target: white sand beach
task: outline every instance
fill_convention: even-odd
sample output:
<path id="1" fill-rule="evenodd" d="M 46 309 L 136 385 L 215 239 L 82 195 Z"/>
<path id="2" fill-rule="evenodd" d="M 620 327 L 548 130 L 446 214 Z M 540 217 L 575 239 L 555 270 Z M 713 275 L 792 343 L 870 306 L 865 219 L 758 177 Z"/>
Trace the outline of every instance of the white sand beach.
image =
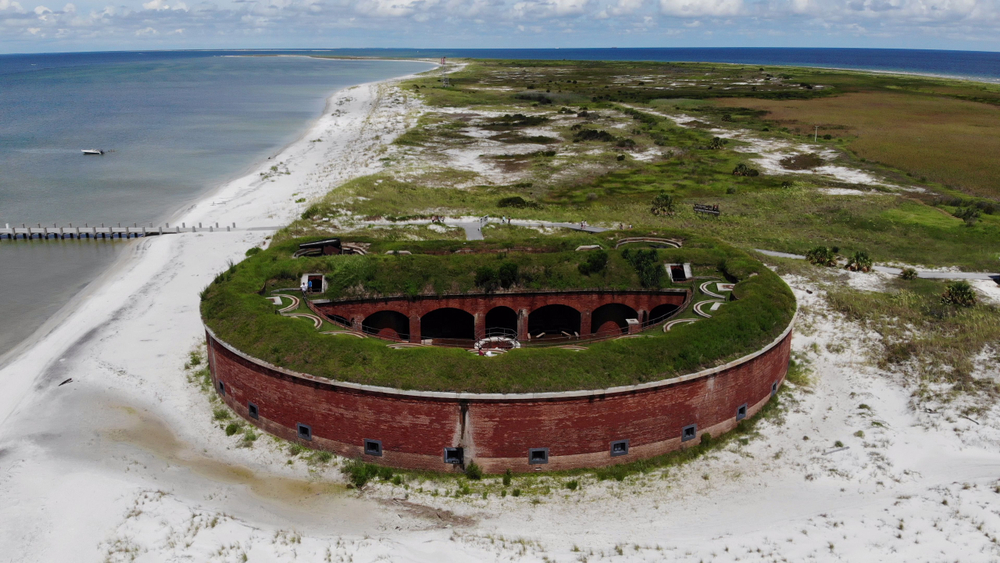
<path id="1" fill-rule="evenodd" d="M 917 411 L 911 400 L 913 381 L 870 365 L 863 352 L 874 336 L 826 309 L 820 289 L 802 278 L 787 276 L 801 306 L 793 349 L 814 370 L 814 385 L 787 393 L 784 418 L 759 424 L 761 437 L 720 450 L 688 464 L 618 481 L 581 477 L 581 489 L 571 492 L 553 481 L 553 492 L 540 499 L 449 497 L 429 492 L 455 486 L 433 481 L 425 492 L 377 483 L 361 491 L 348 489 L 338 470 L 292 459 L 264 437 L 251 448 L 240 448 L 217 427 L 209 401 L 183 371 L 189 353 L 204 341 L 198 294 L 221 269 L 301 213 L 306 204 L 347 179 L 378 170 L 385 145 L 416 120 L 421 105 L 389 81 L 350 88 L 333 95 L 327 110 L 305 137 L 272 160 L 290 173 L 262 180 L 259 171 L 229 184 L 181 214 L 176 221 L 239 226 L 236 231 L 163 236 L 136 242 L 115 268 L 92 285 L 66 313 L 49 323 L 0 370 L 0 561 L 354 561 L 456 562 L 463 561 L 995 561 L 1000 559 L 1000 425 L 995 406 L 973 413 L 961 399 Z"/>

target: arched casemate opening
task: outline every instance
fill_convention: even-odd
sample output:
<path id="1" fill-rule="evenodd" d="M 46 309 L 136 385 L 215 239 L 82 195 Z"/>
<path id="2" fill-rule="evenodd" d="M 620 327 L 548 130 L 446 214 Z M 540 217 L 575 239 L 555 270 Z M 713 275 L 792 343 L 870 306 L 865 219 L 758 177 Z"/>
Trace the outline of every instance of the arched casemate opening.
<path id="1" fill-rule="evenodd" d="M 628 332 L 628 325 L 625 319 L 640 319 L 636 310 L 629 306 L 617 303 L 610 303 L 601 306 L 594 310 L 591 316 L 591 325 L 590 329 L 591 333 L 603 333 L 613 331 L 616 325 L 621 333 Z"/>
<path id="2" fill-rule="evenodd" d="M 406 336 L 409 332 L 409 320 L 405 315 L 399 312 L 390 310 L 383 310 L 372 314 L 365 318 L 362 324 L 363 331 L 369 334 L 375 334 L 383 338 L 396 339 Z"/>
<path id="3" fill-rule="evenodd" d="M 487 332 L 487 336 L 493 336 L 492 332 L 501 333 L 509 333 L 516 336 L 517 328 L 518 315 L 513 309 L 505 306 L 498 306 L 488 311 L 485 318 L 485 327 Z"/>
<path id="4" fill-rule="evenodd" d="M 440 308 L 425 314 L 421 319 L 420 329 L 422 338 L 427 339 L 433 339 L 437 338 L 446 339 L 475 340 L 475 320 L 472 314 L 458 308 Z"/>
<path id="5" fill-rule="evenodd" d="M 558 304 L 554 304 L 541 307 L 531 312 L 528 318 L 528 330 L 531 337 L 535 339 L 549 336 L 553 337 L 578 336 L 581 329 L 581 313 L 570 306 Z"/>
<path id="6" fill-rule="evenodd" d="M 679 308 L 677 305 L 669 304 L 664 304 L 653 308 L 650 312 L 648 318 L 649 322 L 654 323 L 658 323 L 677 312 Z"/>

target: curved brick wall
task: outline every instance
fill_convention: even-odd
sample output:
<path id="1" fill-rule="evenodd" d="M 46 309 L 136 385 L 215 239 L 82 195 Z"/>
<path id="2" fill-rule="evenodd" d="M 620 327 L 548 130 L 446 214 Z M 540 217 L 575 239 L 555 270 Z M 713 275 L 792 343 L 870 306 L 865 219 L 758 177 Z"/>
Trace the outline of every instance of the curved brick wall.
<path id="1" fill-rule="evenodd" d="M 788 367 L 792 326 L 791 322 L 783 334 L 762 350 L 720 367 L 663 381 L 596 391 L 502 395 L 405 391 L 338 382 L 285 370 L 245 355 L 221 341 L 206 328 L 211 373 L 216 388 L 230 407 L 261 429 L 285 439 L 345 456 L 402 468 L 450 471 L 456 467 L 444 462 L 444 447 L 463 447 L 465 462 L 474 460 L 488 472 L 550 470 L 601 466 L 647 458 L 698 443 L 704 431 L 715 437 L 735 427 L 739 410 L 744 404 L 747 418 L 758 411 L 782 382 Z M 548 464 L 529 464 L 530 448 L 548 448 Z M 378 458 L 364 453 L 364 440 L 380 440 L 384 454 Z M 628 439 L 628 454 L 611 456 L 611 443 Z M 297 424 L 310 425 L 313 437 L 309 442 L 298 438 Z M 683 431 L 696 424 L 693 439 L 682 441 Z M 258 407 L 258 419 L 252 419 L 248 410 L 250 402 Z"/>

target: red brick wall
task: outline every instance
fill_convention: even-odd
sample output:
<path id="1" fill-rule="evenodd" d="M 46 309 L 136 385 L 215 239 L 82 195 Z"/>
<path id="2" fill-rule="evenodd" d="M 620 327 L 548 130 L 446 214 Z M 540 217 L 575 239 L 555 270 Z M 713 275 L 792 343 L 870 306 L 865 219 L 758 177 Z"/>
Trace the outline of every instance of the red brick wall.
<path id="1" fill-rule="evenodd" d="M 217 391 L 221 382 L 225 384 L 225 402 L 248 420 L 248 401 L 259 407 L 259 420 L 250 420 L 266 431 L 297 442 L 296 424 L 310 424 L 314 440 L 302 444 L 348 456 L 404 468 L 448 471 L 456 468 L 443 462 L 444 447 L 464 446 L 466 462 L 473 459 L 488 472 L 565 469 L 608 465 L 650 457 L 699 442 L 700 435 L 706 431 L 716 436 L 735 427 L 737 408 L 746 403 L 750 417 L 770 399 L 772 384 L 783 380 L 790 357 L 791 326 L 784 335 L 762 351 L 722 367 L 661 382 L 611 390 L 537 394 L 489 395 L 400 391 L 340 383 L 277 368 L 234 351 L 207 332 L 210 368 Z M 549 464 L 528 465 L 528 448 L 549 448 Z M 385 454 L 380 459 L 362 454 L 364 439 L 380 440 Z M 611 441 L 629 439 L 629 455 L 610 457 Z M 681 428 L 696 423 L 698 438 L 681 444 Z"/>
<path id="2" fill-rule="evenodd" d="M 528 292 L 407 298 L 403 297 L 377 299 L 308 303 L 313 310 L 325 316 L 339 316 L 359 323 L 372 314 L 382 311 L 396 311 L 409 318 L 421 318 L 432 311 L 442 308 L 454 308 L 463 310 L 475 316 L 478 324 L 484 324 L 486 314 L 495 307 L 506 307 L 526 315 L 544 306 L 556 304 L 569 306 L 584 314 L 581 333 L 590 334 L 589 313 L 605 304 L 616 303 L 627 305 L 637 311 L 643 311 L 647 314 L 659 305 L 669 304 L 682 308 L 687 302 L 690 292 L 686 289 L 669 289 L 658 291 L 578 291 L 556 292 Z"/>

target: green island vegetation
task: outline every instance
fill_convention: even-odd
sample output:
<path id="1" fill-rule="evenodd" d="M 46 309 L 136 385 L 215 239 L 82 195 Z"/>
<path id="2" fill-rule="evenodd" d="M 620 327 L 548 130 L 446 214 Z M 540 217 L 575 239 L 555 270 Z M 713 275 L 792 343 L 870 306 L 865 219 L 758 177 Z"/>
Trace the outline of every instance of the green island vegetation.
<path id="1" fill-rule="evenodd" d="M 280 242 L 221 273 L 203 294 L 202 313 L 207 325 L 223 340 L 245 352 L 276 365 L 330 379 L 405 389 L 476 392 L 528 392 L 596 389 L 654 381 L 723 364 L 768 344 L 786 328 L 795 310 L 795 300 L 787 286 L 763 264 L 735 248 L 705 238 L 673 232 L 656 234 L 685 240 L 683 248 L 645 248 L 639 244 L 612 249 L 623 233 L 607 233 L 529 240 L 519 243 L 430 241 L 401 243 L 371 240 L 368 254 L 292 258 L 300 240 Z M 384 340 L 325 334 L 343 329 L 328 322 L 318 331 L 307 321 L 274 314 L 277 308 L 265 298 L 274 290 L 297 286 L 302 273 L 324 273 L 330 281 L 326 299 L 432 295 L 481 294 L 485 292 L 586 289 L 611 290 L 682 287 L 698 290 L 690 284 L 673 284 L 664 272 L 663 263 L 691 263 L 695 275 L 734 283 L 733 300 L 706 319 L 665 332 L 657 325 L 637 337 L 588 343 L 584 351 L 533 347 L 513 350 L 499 357 L 480 357 L 460 348 L 424 347 L 393 349 Z M 579 252 L 573 250 L 583 244 L 600 245 L 609 250 Z M 391 253 L 405 250 L 413 254 Z"/>
<path id="2" fill-rule="evenodd" d="M 949 110 L 955 104 L 977 108 L 984 116 L 1000 115 L 1000 86 L 932 78 L 798 68 L 689 63 L 473 60 L 450 76 L 450 87 L 442 87 L 437 73 L 404 82 L 404 90 L 427 104 L 427 110 L 383 158 L 384 172 L 348 182 L 315 204 L 281 236 L 297 236 L 353 230 L 361 219 L 407 220 L 438 215 L 487 215 L 611 225 L 622 223 L 645 229 L 678 228 L 712 236 L 745 249 L 759 248 L 803 254 L 818 245 L 839 246 L 846 255 L 865 250 L 873 261 L 990 271 L 997 270 L 996 240 L 1000 239 L 1000 205 L 997 201 L 1000 169 L 992 159 L 1000 134 L 1000 117 L 964 127 L 962 136 L 912 132 L 917 123 L 967 120 L 971 110 Z M 898 117 L 879 126 L 889 137 L 875 137 L 851 127 L 857 115 L 911 112 L 910 105 L 883 107 L 876 100 L 888 96 L 940 107 L 933 119 Z M 448 151 L 479 148 L 485 135 L 502 149 L 473 153 L 487 173 L 448 161 Z M 793 124 L 780 112 L 838 101 L 837 110 L 823 120 L 805 117 Z M 752 162 L 769 143 L 787 146 L 768 170 Z M 655 196 L 671 195 L 676 209 L 671 213 L 649 213 Z M 724 213 L 712 219 L 692 211 L 691 203 L 718 204 Z M 387 230 L 382 236 L 462 237 L 456 230 L 438 234 Z M 811 170 L 825 163 L 868 176 L 815 174 Z M 485 237 L 517 237 L 516 229 L 493 228 Z M 873 142 L 899 158 L 865 152 Z M 849 102 L 855 96 L 871 96 L 871 102 Z M 925 155 L 933 139 L 935 159 Z"/>
<path id="3" fill-rule="evenodd" d="M 465 60 L 452 67 L 446 87 L 437 70 L 400 83 L 401 91 L 421 101 L 415 123 L 380 154 L 382 171 L 346 182 L 310 204 L 298 219 L 275 235 L 268 249 L 229 269 L 205 292 L 202 307 L 207 324 L 225 340 L 260 357 L 311 374 L 328 367 L 340 379 L 346 367 L 329 359 L 330 345 L 350 347 L 350 376 L 371 383 L 412 357 L 377 342 L 325 335 L 302 319 L 280 317 L 262 295 L 304 271 L 339 272 L 360 282 L 346 285 L 331 275 L 330 298 L 368 292 L 406 295 L 475 290 L 477 270 L 494 267 L 496 285 L 503 291 L 502 263 L 517 262 L 519 274 L 550 261 L 550 277 L 517 280 L 521 287 L 618 287 L 641 284 L 638 271 L 608 245 L 608 236 L 681 232 L 691 257 L 696 276 L 734 274 L 719 267 L 758 248 L 809 256 L 813 262 L 767 257 L 778 274 L 803 276 L 825 292 L 822 308 L 804 310 L 796 330 L 809 335 L 815 318 L 833 312 L 877 335 L 878 342 L 863 349 L 869 363 L 899 373 L 919 401 L 953 401 L 964 390 L 995 398 L 1000 388 L 991 378 L 973 377 L 979 357 L 1000 335 L 998 308 L 961 283 L 917 278 L 917 269 L 946 267 L 985 272 L 1000 271 L 1000 165 L 1000 85 L 939 78 L 820 69 L 710 63 Z M 485 360 L 453 348 L 420 350 L 422 365 L 436 368 L 434 384 L 423 378 L 383 382 L 400 387 L 493 390 L 592 388 L 632 382 L 715 361 L 771 337 L 794 306 L 783 284 L 765 268 L 754 278 L 735 276 L 747 295 L 775 295 L 780 298 L 757 312 L 746 298 L 721 308 L 715 317 L 636 341 L 640 347 L 624 352 L 626 340 L 597 343 L 582 353 L 549 348 L 530 350 L 544 378 L 525 383 L 515 354 Z M 732 432 L 704 444 L 659 458 L 596 470 L 597 480 L 666 468 L 713 448 L 746 444 L 761 417 L 778 416 L 797 397 L 782 386 L 780 398 Z M 465 244 L 466 232 L 456 224 L 428 223 L 435 217 L 486 217 L 513 219 L 513 223 L 483 225 L 486 252 L 436 270 L 416 256 L 384 256 L 386 250 L 452 249 Z M 296 242 L 332 236 L 371 242 L 376 264 L 288 261 Z M 548 495 L 553 483 L 546 476 L 461 478 L 442 494 Z M 858 272 L 886 263 L 902 265 L 902 275 L 874 290 L 849 287 L 841 271 L 850 265 Z M 415 472 L 386 472 L 359 461 L 349 466 L 357 486 L 373 478 L 399 483 L 402 475 L 428 482 L 449 477 Z M 615 231 L 596 236 L 536 225 L 532 221 L 587 223 Z M 787 379 L 796 386 L 809 386 L 806 353 L 796 355 Z M 668 336 L 704 357 L 661 356 Z M 770 328 L 747 334 L 738 323 L 776 312 Z M 520 256 L 513 248 L 547 241 L 551 255 Z M 607 256 L 581 252 L 562 262 L 558 257 L 583 244 L 602 244 Z M 695 213 L 693 203 L 720 207 L 718 217 Z M 972 402 L 962 409 L 968 416 L 988 407 Z M 846 339 L 827 348 L 859 346 Z M 660 261 L 679 251 L 660 249 Z"/>

